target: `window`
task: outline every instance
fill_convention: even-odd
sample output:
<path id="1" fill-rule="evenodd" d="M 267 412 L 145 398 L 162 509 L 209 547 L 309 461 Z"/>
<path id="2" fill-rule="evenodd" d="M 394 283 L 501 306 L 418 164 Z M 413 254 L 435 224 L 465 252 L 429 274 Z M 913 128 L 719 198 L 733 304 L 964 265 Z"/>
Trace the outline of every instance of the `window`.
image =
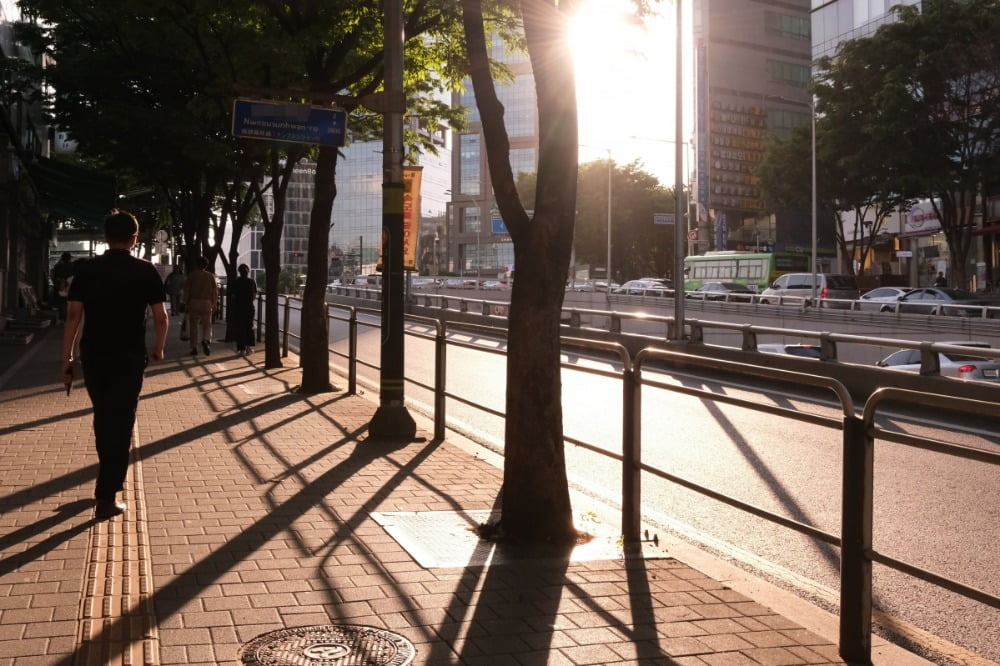
<path id="1" fill-rule="evenodd" d="M 536 132 L 536 110 L 535 87 L 533 74 L 522 74 L 517 76 L 513 85 L 507 86 L 498 86 L 497 91 L 498 97 L 505 109 L 504 121 L 508 132 L 511 137 L 533 136 Z"/>
<path id="2" fill-rule="evenodd" d="M 797 39 L 805 41 L 811 41 L 810 19 L 803 17 L 786 15 L 773 12 L 766 12 L 765 17 L 767 33 L 791 39 Z"/>
<path id="3" fill-rule="evenodd" d="M 774 60 L 768 60 L 767 64 L 768 76 L 770 81 L 781 83 L 797 87 L 805 88 L 810 80 L 810 70 L 808 66 L 792 63 Z"/>
<path id="4" fill-rule="evenodd" d="M 462 134 L 459 138 L 460 162 L 460 193 L 468 195 L 481 195 L 481 168 L 480 164 L 481 140 L 479 134 Z"/>
<path id="5" fill-rule="evenodd" d="M 460 231 L 464 233 L 479 233 L 481 228 L 481 216 L 479 207 L 466 207 L 461 210 L 461 222 Z"/>

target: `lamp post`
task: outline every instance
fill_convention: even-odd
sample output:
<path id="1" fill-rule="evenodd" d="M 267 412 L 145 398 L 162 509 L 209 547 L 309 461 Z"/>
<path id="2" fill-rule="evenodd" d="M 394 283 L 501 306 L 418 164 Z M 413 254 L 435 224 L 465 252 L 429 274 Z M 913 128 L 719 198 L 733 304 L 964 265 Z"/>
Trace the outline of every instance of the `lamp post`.
<path id="1" fill-rule="evenodd" d="M 606 219 L 607 235 L 606 258 L 606 293 L 608 298 L 610 298 L 612 275 L 611 257 L 612 241 L 612 177 L 613 165 L 611 148 L 607 147 L 592 146 L 587 144 L 577 144 L 582 147 L 597 148 L 606 151 L 607 155 L 607 206 Z"/>
<path id="2" fill-rule="evenodd" d="M 818 285 L 817 264 L 817 179 L 816 156 L 816 128 L 815 99 L 811 95 L 810 100 L 811 135 L 811 257 L 812 273 L 811 302 L 816 303 Z"/>

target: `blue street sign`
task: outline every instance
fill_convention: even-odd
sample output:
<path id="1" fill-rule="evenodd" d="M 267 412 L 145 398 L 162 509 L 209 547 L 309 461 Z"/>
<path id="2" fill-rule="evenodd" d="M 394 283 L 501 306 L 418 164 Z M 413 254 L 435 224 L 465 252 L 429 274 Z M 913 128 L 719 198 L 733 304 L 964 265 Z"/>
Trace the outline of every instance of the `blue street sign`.
<path id="1" fill-rule="evenodd" d="M 346 131 L 346 114 L 343 110 L 299 104 L 236 99 L 233 108 L 232 133 L 235 137 L 313 144 L 338 147 L 345 145 Z"/>
<path id="2" fill-rule="evenodd" d="M 491 219 L 491 235 L 498 236 L 506 236 L 510 234 L 502 218 L 495 217 Z"/>
<path id="3" fill-rule="evenodd" d="M 674 225 L 674 214 L 670 213 L 654 213 L 654 219 L 653 221 L 655 225 Z"/>

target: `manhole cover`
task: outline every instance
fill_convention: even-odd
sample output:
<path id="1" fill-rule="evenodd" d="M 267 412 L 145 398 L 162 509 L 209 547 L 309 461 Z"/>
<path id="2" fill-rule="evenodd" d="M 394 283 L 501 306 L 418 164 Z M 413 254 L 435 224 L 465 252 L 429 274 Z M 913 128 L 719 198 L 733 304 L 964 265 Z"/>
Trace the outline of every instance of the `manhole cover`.
<path id="1" fill-rule="evenodd" d="M 258 636 L 243 647 L 241 657 L 243 663 L 256 666 L 405 666 L 411 663 L 415 655 L 415 648 L 407 639 L 399 635 L 379 628 L 359 625 L 319 625 L 279 630 Z"/>

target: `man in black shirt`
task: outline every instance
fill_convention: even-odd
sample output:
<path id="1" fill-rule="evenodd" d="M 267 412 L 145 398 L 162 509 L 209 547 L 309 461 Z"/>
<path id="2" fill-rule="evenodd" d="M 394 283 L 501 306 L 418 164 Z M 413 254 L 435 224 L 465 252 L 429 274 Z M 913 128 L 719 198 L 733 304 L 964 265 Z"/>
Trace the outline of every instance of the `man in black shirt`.
<path id="1" fill-rule="evenodd" d="M 132 213 L 116 210 L 105 219 L 105 238 L 109 248 L 102 256 L 83 262 L 77 269 L 69 290 L 66 324 L 63 345 L 63 382 L 69 392 L 73 379 L 73 356 L 75 341 L 85 317 L 80 345 L 80 353 L 85 384 L 93 405 L 94 429 L 99 466 L 95 492 L 97 517 L 103 519 L 124 513 L 125 503 L 116 501 L 116 493 L 122 490 L 128 467 L 132 433 L 145 367 L 150 359 L 155 362 L 163 359 L 168 322 L 164 303 L 166 296 L 163 284 L 153 265 L 129 254 L 137 240 L 138 224 Z M 154 342 L 147 355 L 145 337 L 146 307 L 151 309 L 154 323 Z"/>

